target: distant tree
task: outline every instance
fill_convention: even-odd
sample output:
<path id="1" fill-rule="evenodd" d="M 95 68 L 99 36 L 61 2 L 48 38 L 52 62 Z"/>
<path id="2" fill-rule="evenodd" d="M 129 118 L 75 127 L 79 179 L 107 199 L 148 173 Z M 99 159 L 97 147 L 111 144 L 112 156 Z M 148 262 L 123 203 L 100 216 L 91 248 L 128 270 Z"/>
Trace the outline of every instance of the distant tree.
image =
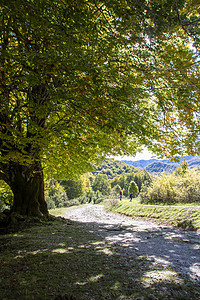
<path id="1" fill-rule="evenodd" d="M 132 193 L 133 195 L 133 197 L 137 195 L 139 192 L 139 190 L 137 184 L 133 181 L 132 181 L 129 186 L 128 192 L 129 194 Z"/>
<path id="2" fill-rule="evenodd" d="M 115 196 L 119 196 L 121 188 L 118 184 L 112 188 L 112 194 Z"/>
<path id="3" fill-rule="evenodd" d="M 185 159 L 181 162 L 180 167 L 176 168 L 175 173 L 177 175 L 183 175 L 187 173 L 188 170 L 189 172 L 189 167 L 187 162 L 185 160 Z"/>
<path id="4" fill-rule="evenodd" d="M 110 181 L 112 189 L 117 185 L 119 185 L 123 190 L 124 195 L 127 196 L 128 196 L 129 193 L 128 190 L 130 183 L 130 182 L 135 181 L 135 182 L 137 185 L 140 193 L 143 184 L 149 184 L 151 181 L 151 177 L 152 177 L 145 169 L 143 170 L 138 171 L 138 169 L 135 170 L 138 172 L 126 173 L 125 174 L 118 176 L 120 177 L 115 177 Z"/>
<path id="5" fill-rule="evenodd" d="M 108 177 L 108 178 L 112 178 L 113 177 L 113 173 L 112 170 L 108 170 L 107 169 L 106 174 Z"/>
<path id="6" fill-rule="evenodd" d="M 134 176 L 134 181 L 137 185 L 140 193 L 140 191 L 142 186 L 143 180 L 142 174 L 138 172 L 138 174 L 137 172 Z"/>
<path id="7" fill-rule="evenodd" d="M 61 184 L 64 188 L 69 199 L 72 199 L 77 198 L 83 195 L 81 182 L 77 180 L 63 180 L 62 179 Z"/>
<path id="8" fill-rule="evenodd" d="M 82 192 L 84 195 L 88 193 L 91 189 L 91 185 L 90 181 L 89 176 L 88 174 L 84 174 L 80 176 L 79 181 L 81 182 L 82 188 Z"/>
<path id="9" fill-rule="evenodd" d="M 104 195 L 109 195 L 111 191 L 111 188 L 107 175 L 103 174 L 100 174 L 96 176 L 93 182 L 92 187 L 95 192 L 99 191 L 100 192 Z"/>
<path id="10" fill-rule="evenodd" d="M 63 180 L 62 179 L 61 184 L 64 188 L 69 199 L 73 199 L 78 198 L 88 193 L 90 189 L 90 181 L 87 175 L 85 174 L 74 180 Z"/>
<path id="11" fill-rule="evenodd" d="M 130 182 L 134 180 L 135 175 L 136 174 L 132 172 L 127 174 L 126 175 L 126 181 L 129 185 L 130 183 Z"/>
<path id="12" fill-rule="evenodd" d="M 118 184 L 124 192 L 125 190 L 126 192 L 126 177 L 124 173 L 122 176 L 121 174 L 118 178 Z"/>
<path id="13" fill-rule="evenodd" d="M 142 169 L 143 183 L 143 184 L 148 185 L 150 185 L 152 181 L 153 176 L 148 172 L 144 169 Z"/>
<path id="14" fill-rule="evenodd" d="M 118 185 L 118 177 L 114 177 L 111 181 L 110 179 L 111 188 L 115 187 L 114 186 Z"/>
<path id="15" fill-rule="evenodd" d="M 95 193 L 91 188 L 90 190 L 87 195 L 87 196 L 89 200 L 88 202 L 90 203 L 94 200 L 95 194 Z"/>

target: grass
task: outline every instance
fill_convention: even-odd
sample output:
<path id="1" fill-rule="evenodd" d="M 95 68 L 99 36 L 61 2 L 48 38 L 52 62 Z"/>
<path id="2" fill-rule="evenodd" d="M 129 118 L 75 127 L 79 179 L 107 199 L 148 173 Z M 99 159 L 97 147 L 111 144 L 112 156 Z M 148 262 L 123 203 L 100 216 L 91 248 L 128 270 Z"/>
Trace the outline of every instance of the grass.
<path id="1" fill-rule="evenodd" d="M 54 216 L 60 216 L 64 215 L 66 211 L 72 210 L 77 207 L 78 206 L 72 206 L 71 206 L 69 207 L 65 207 L 53 209 L 50 210 L 49 213 Z M 78 207 L 81 207 L 81 205 L 79 205 Z"/>
<path id="2" fill-rule="evenodd" d="M 129 200 L 125 199 L 122 201 L 117 201 L 114 206 L 109 200 L 106 206 L 109 211 L 115 212 L 124 214 L 128 216 L 139 218 L 149 218 L 157 221 L 162 222 L 168 225 L 172 225 L 186 229 L 195 230 L 200 230 L 200 206 L 193 206 L 192 204 L 188 205 L 188 204 L 183 206 L 177 205 L 169 206 L 171 205 L 140 205 L 138 198 L 134 201 L 130 202 Z"/>

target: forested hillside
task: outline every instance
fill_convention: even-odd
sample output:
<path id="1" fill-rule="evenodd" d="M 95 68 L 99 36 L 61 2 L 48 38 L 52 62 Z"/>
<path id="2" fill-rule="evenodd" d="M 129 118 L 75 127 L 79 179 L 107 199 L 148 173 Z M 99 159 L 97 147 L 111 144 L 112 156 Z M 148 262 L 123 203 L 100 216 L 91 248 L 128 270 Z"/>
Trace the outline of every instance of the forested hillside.
<path id="1" fill-rule="evenodd" d="M 150 164 L 154 162 L 156 162 L 159 160 L 157 159 L 153 159 L 145 160 L 147 159 L 144 159 L 135 161 L 127 160 L 122 160 L 122 162 L 127 163 L 125 164 L 131 165 L 137 168 L 144 168 Z"/>
<path id="2" fill-rule="evenodd" d="M 111 179 L 122 174 L 131 173 L 135 173 L 139 171 L 138 168 L 137 168 L 122 161 L 105 160 L 101 165 L 98 165 L 93 173 L 93 175 L 101 174 L 105 174 L 107 175 L 109 179 Z"/>
<path id="3" fill-rule="evenodd" d="M 157 161 L 152 163 L 148 165 L 147 165 L 145 169 L 151 174 L 160 174 L 164 172 L 167 174 L 169 174 L 173 172 L 178 166 L 179 168 L 179 164 L 177 163 L 168 163 Z"/>

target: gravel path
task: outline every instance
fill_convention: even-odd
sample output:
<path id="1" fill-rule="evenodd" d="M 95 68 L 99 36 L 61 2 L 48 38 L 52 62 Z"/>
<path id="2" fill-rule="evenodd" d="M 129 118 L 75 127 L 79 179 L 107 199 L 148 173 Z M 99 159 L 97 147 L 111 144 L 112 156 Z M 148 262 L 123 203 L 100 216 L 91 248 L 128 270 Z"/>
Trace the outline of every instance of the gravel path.
<path id="1" fill-rule="evenodd" d="M 103 237 L 111 244 L 118 246 L 130 256 L 140 256 L 142 255 L 153 263 L 160 264 L 165 267 L 171 267 L 174 271 L 179 272 L 182 276 L 189 275 L 192 280 L 200 281 L 200 234 L 192 231 L 185 231 L 181 229 L 158 224 L 148 221 L 139 220 L 117 214 L 109 213 L 104 210 L 103 206 L 99 205 L 87 205 L 70 210 L 62 217 L 84 223 L 87 228 L 95 232 Z"/>

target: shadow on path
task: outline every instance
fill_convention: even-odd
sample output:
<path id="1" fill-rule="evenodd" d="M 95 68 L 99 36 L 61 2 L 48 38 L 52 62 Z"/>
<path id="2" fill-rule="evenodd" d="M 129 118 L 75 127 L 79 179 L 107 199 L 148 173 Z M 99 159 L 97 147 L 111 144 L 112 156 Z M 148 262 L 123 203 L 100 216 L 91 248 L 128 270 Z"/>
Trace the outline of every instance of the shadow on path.
<path id="1" fill-rule="evenodd" d="M 144 241 L 151 239 L 155 241 L 160 231 L 156 230 L 149 232 L 143 228 L 138 232 L 136 226 L 118 223 L 112 224 L 112 215 L 109 222 L 84 221 L 71 221 L 65 220 L 38 227 L 34 227 L 12 236 L 1 236 L 0 243 L 1 249 L 0 264 L 1 262 L 0 276 L 3 280 L 0 290 L 1 299 L 39 299 L 66 299 L 81 299 L 85 300 L 134 299 L 200 299 L 200 286 L 194 281 L 187 280 L 180 274 L 161 264 L 155 264 L 154 259 L 148 256 L 146 250 L 150 251 L 155 243 L 148 248 Z M 172 241 L 162 236 L 169 248 L 165 255 L 171 264 L 170 252 L 172 248 Z M 177 240 L 173 247 L 180 247 Z"/>
<path id="2" fill-rule="evenodd" d="M 92 230 L 97 234 L 102 236 L 113 245 L 121 247 L 128 255 L 137 257 L 141 256 L 145 257 L 153 263 L 159 264 L 163 267 L 170 267 L 175 271 L 180 272 L 182 276 L 187 275 L 192 279 L 200 282 L 200 237 L 198 233 L 191 231 L 187 231 L 177 228 L 158 225 L 154 223 L 140 220 L 134 220 L 133 218 L 111 213 L 105 212 L 102 206 L 89 205 L 73 211 L 67 217 L 83 222 Z"/>

